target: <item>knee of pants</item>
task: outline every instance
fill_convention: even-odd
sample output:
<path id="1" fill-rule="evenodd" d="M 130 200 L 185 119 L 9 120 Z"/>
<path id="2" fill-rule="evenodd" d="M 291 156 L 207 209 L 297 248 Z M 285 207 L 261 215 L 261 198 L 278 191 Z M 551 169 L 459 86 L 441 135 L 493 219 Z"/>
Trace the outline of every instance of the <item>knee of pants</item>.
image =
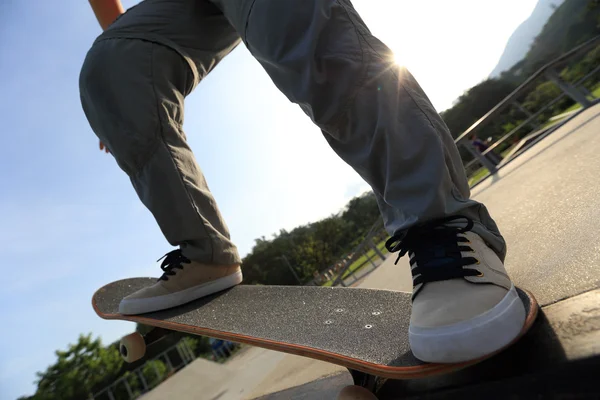
<path id="1" fill-rule="evenodd" d="M 245 40 L 251 52 L 263 66 L 277 87 L 293 102 L 299 105 L 308 116 L 321 128 L 329 132 L 336 129 L 335 122 L 353 99 L 357 91 L 364 85 L 372 65 L 379 57 L 371 42 L 375 40 L 350 3 L 345 0 L 256 0 L 248 16 Z"/>
<path id="2" fill-rule="evenodd" d="M 111 52 L 101 48 L 92 48 L 83 64 L 79 78 L 80 96 L 83 110 L 93 131 L 99 139 L 109 150 L 122 170 L 131 176 L 141 169 L 158 143 L 160 125 L 157 115 L 157 108 L 149 70 L 143 55 L 133 60 L 121 57 L 117 49 Z"/>

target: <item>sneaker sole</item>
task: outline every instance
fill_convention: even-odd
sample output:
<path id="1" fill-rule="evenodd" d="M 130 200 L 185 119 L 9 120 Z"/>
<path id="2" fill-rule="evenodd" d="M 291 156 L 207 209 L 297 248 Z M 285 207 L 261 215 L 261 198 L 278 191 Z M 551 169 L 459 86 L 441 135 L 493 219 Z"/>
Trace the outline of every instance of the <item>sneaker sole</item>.
<path id="1" fill-rule="evenodd" d="M 139 299 L 134 299 L 122 300 L 119 306 L 119 312 L 124 315 L 132 315 L 158 311 L 178 306 L 232 287 L 241 283 L 243 279 L 242 272 L 239 271 L 235 273 L 215 280 L 180 291 L 166 295 Z"/>
<path id="2" fill-rule="evenodd" d="M 438 363 L 454 363 L 468 361 L 483 357 L 501 349 L 509 344 L 520 334 L 526 319 L 526 310 L 513 284 L 507 294 L 496 306 L 485 313 L 466 321 L 455 324 L 433 328 L 416 327 L 411 325 L 409 329 L 409 342 L 414 356 L 422 361 Z"/>

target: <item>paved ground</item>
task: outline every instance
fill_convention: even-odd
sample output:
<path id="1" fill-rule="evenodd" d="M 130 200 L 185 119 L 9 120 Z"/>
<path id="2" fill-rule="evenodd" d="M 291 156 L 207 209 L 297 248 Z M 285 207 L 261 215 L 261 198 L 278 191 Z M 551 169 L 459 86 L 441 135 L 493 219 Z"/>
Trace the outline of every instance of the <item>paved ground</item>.
<path id="1" fill-rule="evenodd" d="M 473 190 L 473 197 L 487 205 L 507 240 L 509 251 L 506 263 L 508 270 L 516 284 L 527 288 L 534 292 L 541 304 L 549 304 L 600 286 L 600 194 L 597 184 L 600 180 L 600 106 L 596 106 L 578 115 L 557 131 L 502 169 L 498 176 L 488 180 Z M 230 378 L 227 382 L 216 377 L 203 360 L 198 360 L 144 398 L 149 399 L 170 397 L 180 399 L 204 398 L 212 400 L 264 399 L 334 399 L 336 393 L 351 382 L 350 376 L 343 368 L 301 357 L 286 355 L 252 347 L 223 367 Z M 411 281 L 406 257 L 394 266 L 395 256 L 390 256 L 384 264 L 360 282 L 358 286 L 363 287 L 411 291 Z"/>
<path id="2" fill-rule="evenodd" d="M 600 106 L 595 106 L 579 115 L 501 170 L 497 177 L 488 180 L 473 191 L 474 198 L 486 204 L 508 242 L 507 269 L 516 283 L 531 290 L 543 305 L 577 294 L 600 285 L 600 192 L 599 188 L 600 176 Z"/>

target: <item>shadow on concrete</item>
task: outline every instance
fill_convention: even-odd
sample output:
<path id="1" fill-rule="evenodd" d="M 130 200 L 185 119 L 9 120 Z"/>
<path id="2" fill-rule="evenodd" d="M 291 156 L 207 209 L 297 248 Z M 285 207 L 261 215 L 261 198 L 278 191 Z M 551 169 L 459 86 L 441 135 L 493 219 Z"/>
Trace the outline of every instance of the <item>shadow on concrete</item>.
<path id="1" fill-rule="evenodd" d="M 223 398 L 221 397 L 227 393 L 227 390 L 224 390 L 222 391 L 215 396 L 210 399 L 211 400 L 217 400 L 221 398 Z"/>
<path id="2" fill-rule="evenodd" d="M 437 392 L 406 396 L 399 393 L 378 393 L 378 399 L 383 400 L 399 400 L 426 399 L 430 400 L 501 399 L 521 400 L 540 399 L 600 399 L 600 386 L 598 382 L 598 371 L 600 371 L 600 357 L 592 357 L 567 364 L 563 364 L 551 367 L 542 372 L 532 371 L 528 374 L 505 380 L 499 379 L 492 382 L 484 382 L 465 387 L 457 387 Z"/>
<path id="3" fill-rule="evenodd" d="M 539 398 L 537 394 L 553 395 L 549 398 L 600 398 L 600 385 L 597 380 L 600 369 L 600 309 L 599 305 L 600 289 L 594 289 L 552 304 L 542 309 L 534 325 L 522 339 L 505 351 L 481 363 L 457 372 L 437 377 L 402 381 L 389 379 L 378 394 L 380 400 L 393 399 L 426 398 L 430 399 L 505 398 Z"/>

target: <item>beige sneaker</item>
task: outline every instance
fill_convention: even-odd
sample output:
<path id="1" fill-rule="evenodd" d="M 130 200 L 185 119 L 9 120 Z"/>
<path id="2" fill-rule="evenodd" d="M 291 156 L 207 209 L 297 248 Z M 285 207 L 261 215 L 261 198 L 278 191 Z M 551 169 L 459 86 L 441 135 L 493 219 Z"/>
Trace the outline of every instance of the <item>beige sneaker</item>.
<path id="1" fill-rule="evenodd" d="M 405 254 L 409 254 L 413 280 L 412 310 L 409 331 L 409 340 L 413 354 L 420 360 L 428 362 L 451 363 L 473 360 L 485 356 L 506 346 L 520 333 L 526 318 L 525 308 L 500 259 L 478 234 L 471 232 L 474 223 L 466 217 L 457 216 L 411 229 L 405 236 L 393 236 L 386 245 L 390 251 L 401 251 L 398 259 Z M 455 220 L 467 220 L 467 225 L 463 228 L 446 225 Z"/>
<path id="2" fill-rule="evenodd" d="M 119 305 L 119 313 L 127 315 L 145 313 L 165 309 L 184 304 L 191 301 L 226 289 L 241 283 L 243 278 L 240 265 L 208 265 L 192 261 L 185 257 L 180 250 L 175 250 L 165 255 L 161 268 L 164 272 L 155 284 L 151 286 L 138 291 L 124 298 Z"/>

